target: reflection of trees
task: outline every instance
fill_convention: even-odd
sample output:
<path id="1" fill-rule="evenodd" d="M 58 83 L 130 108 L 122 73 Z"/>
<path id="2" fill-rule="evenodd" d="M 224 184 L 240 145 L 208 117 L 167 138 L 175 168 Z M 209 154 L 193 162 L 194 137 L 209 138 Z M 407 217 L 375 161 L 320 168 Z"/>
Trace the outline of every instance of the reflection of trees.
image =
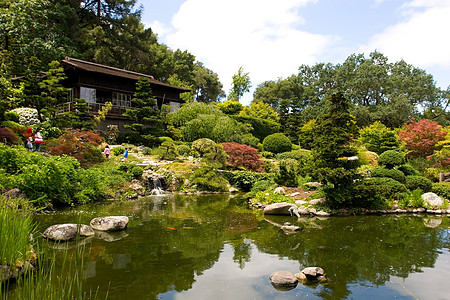
<path id="1" fill-rule="evenodd" d="M 425 227 L 423 218 L 406 216 L 396 217 L 392 216 L 366 216 L 334 217 L 321 220 L 312 218 L 299 226 L 303 226 L 303 230 L 295 235 L 286 235 L 280 230 L 261 230 L 253 232 L 251 236 L 258 248 L 262 251 L 299 261 L 302 266 L 318 266 L 323 267 L 331 281 L 320 293 L 320 297 L 328 299 L 348 298 L 349 291 L 346 285 L 360 281 L 368 281 L 376 285 L 382 285 L 393 276 L 406 278 L 410 273 L 420 272 L 422 267 L 433 267 L 439 254 L 439 250 L 448 244 L 449 239 L 445 232 Z M 284 222 L 281 216 L 277 223 Z"/>

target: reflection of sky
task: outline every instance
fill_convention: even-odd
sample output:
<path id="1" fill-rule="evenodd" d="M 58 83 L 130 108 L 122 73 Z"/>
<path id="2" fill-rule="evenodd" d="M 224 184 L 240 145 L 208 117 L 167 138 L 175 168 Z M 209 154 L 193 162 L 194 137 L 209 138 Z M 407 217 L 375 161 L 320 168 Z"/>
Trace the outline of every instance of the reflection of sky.
<path id="1" fill-rule="evenodd" d="M 286 259 L 284 260 L 275 255 L 260 253 L 252 244 L 251 257 L 251 261 L 245 263 L 244 269 L 239 269 L 239 264 L 233 261 L 233 248 L 229 245 L 225 245 L 219 259 L 213 267 L 207 270 L 200 276 L 196 276 L 194 286 L 189 290 L 173 295 L 165 294 L 159 295 L 159 299 L 175 299 L 179 300 L 188 299 L 212 299 L 214 300 L 225 299 L 297 299 L 301 296 L 304 297 L 320 299 L 319 297 L 311 297 L 313 293 L 312 289 L 299 285 L 293 290 L 282 292 L 275 290 L 270 283 L 269 277 L 273 272 L 284 270 L 294 273 L 298 273 L 302 268 L 298 262 Z"/>
<path id="2" fill-rule="evenodd" d="M 435 300 L 440 299 L 449 299 L 450 297 L 448 289 L 450 274 L 450 254 L 448 250 L 445 250 L 444 253 L 439 256 L 435 264 L 434 268 L 422 268 L 423 273 L 412 273 L 405 279 L 398 277 L 392 276 L 390 282 L 386 283 L 386 286 L 395 290 L 404 295 L 411 295 L 417 299 L 431 299 Z"/>

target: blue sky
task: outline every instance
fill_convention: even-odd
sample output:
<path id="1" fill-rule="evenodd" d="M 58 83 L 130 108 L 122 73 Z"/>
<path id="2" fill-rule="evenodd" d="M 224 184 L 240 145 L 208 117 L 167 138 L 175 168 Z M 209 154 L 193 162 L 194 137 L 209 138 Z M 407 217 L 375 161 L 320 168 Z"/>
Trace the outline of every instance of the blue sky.
<path id="1" fill-rule="evenodd" d="M 231 86 L 233 74 L 236 74 L 240 66 L 249 74 L 253 87 L 243 98 L 241 102 L 246 105 L 251 101 L 254 88 L 259 84 L 267 80 L 274 80 L 296 74 L 299 66 L 303 64 L 313 65 L 320 62 L 342 63 L 351 53 L 363 53 L 367 56 L 374 50 L 380 51 L 393 62 L 403 59 L 408 63 L 422 69 L 433 76 L 438 86 L 445 90 L 450 84 L 450 40 L 448 36 L 450 28 L 450 0 L 250 0 L 139 0 L 145 10 L 141 21 L 159 35 L 159 41 L 174 49 L 187 50 L 206 66 L 218 74 L 227 95 Z"/>

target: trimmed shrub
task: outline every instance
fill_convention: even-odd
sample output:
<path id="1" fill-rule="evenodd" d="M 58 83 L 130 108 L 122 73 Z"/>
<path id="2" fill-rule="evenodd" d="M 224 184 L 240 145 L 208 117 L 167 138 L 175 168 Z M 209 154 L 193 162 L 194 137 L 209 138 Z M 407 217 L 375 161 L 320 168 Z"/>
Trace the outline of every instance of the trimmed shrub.
<path id="1" fill-rule="evenodd" d="M 406 184 L 405 184 L 408 189 L 411 190 L 421 189 L 424 193 L 429 192 L 432 190 L 432 186 L 433 184 L 431 180 L 422 176 L 408 175 L 410 176 L 406 176 Z"/>
<path id="2" fill-rule="evenodd" d="M 444 198 L 448 200 L 450 200 L 450 182 L 441 182 L 437 183 L 433 183 L 432 185 L 432 189 L 431 191 L 439 196 Z"/>
<path id="3" fill-rule="evenodd" d="M 296 173 L 293 167 L 289 167 L 287 166 L 285 161 L 284 161 L 280 163 L 280 164 L 278 172 L 275 173 L 274 178 L 275 183 L 276 183 L 282 186 L 294 187 L 298 187 L 298 182 Z"/>
<path id="4" fill-rule="evenodd" d="M 191 149 L 188 145 L 184 144 L 183 144 L 176 146 L 176 152 L 177 150 L 178 154 L 185 157 L 191 155 Z"/>
<path id="5" fill-rule="evenodd" d="M 378 163 L 382 166 L 384 166 L 389 169 L 392 169 L 393 167 L 398 166 L 404 164 L 404 155 L 401 153 L 397 151 L 393 150 L 389 150 L 384 152 L 380 155 L 378 159 Z"/>
<path id="6" fill-rule="evenodd" d="M 383 167 L 376 167 L 372 169 L 371 174 L 372 177 L 388 177 L 402 183 L 405 183 L 405 175 L 402 171 L 395 169 L 387 169 Z"/>
<path id="7" fill-rule="evenodd" d="M 397 170 L 399 170 L 403 172 L 405 176 L 414 175 L 419 176 L 421 175 L 419 171 L 417 171 L 414 167 L 409 164 L 405 164 L 398 167 Z"/>
<path id="8" fill-rule="evenodd" d="M 386 199 L 393 198 L 397 197 L 403 193 L 407 193 L 408 191 L 405 185 L 391 178 L 385 177 L 377 177 L 364 180 L 354 186 L 355 198 L 360 199 L 367 199 L 375 197 L 378 195 Z"/>
<path id="9" fill-rule="evenodd" d="M 18 123 L 19 123 L 19 114 L 17 112 L 9 111 L 11 112 L 6 112 L 4 116 L 5 120 L 8 121 L 12 121 Z"/>
<path id="10" fill-rule="evenodd" d="M 195 140 L 192 144 L 192 149 L 198 153 L 200 157 L 209 152 L 214 148 L 215 143 L 213 140 L 206 138 L 200 138 L 202 139 Z"/>
<path id="11" fill-rule="evenodd" d="M 218 173 L 217 170 L 211 168 L 207 166 L 199 168 L 195 170 L 190 180 L 192 184 L 197 185 L 197 190 L 204 191 L 220 192 L 224 192 L 228 191 L 227 183 L 228 184 L 227 180 Z"/>
<path id="12" fill-rule="evenodd" d="M 282 133 L 275 133 L 264 138 L 263 142 L 263 146 L 265 151 L 268 151 L 276 154 L 279 153 L 290 151 L 292 148 L 292 143 L 290 139 Z"/>
<path id="13" fill-rule="evenodd" d="M 144 170 L 142 170 L 144 169 L 138 166 L 134 166 L 131 168 L 131 172 L 133 176 L 133 178 L 137 179 L 141 178 L 142 175 Z"/>
<path id="14" fill-rule="evenodd" d="M 111 153 L 115 155 L 115 156 L 119 156 L 123 155 L 124 151 L 125 151 L 123 147 L 115 147 L 111 149 Z"/>
<path id="15" fill-rule="evenodd" d="M 243 191 L 247 192 L 251 190 L 256 183 L 260 181 L 265 180 L 272 181 L 272 174 L 266 173 L 261 173 L 246 171 L 226 171 L 222 173 L 231 185 L 236 187 Z"/>

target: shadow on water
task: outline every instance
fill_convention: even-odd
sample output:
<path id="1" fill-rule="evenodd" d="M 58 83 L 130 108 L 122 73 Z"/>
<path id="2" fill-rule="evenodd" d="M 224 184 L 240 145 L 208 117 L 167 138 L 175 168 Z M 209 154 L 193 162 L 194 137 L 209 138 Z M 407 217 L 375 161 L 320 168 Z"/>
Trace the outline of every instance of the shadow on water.
<path id="1" fill-rule="evenodd" d="M 227 195 L 204 195 L 200 196 L 166 195 L 148 197 L 133 201 L 99 203 L 37 216 L 40 230 L 57 223 L 73 222 L 79 218 L 86 224 L 94 217 L 110 215 L 125 215 L 131 218 L 128 227 L 124 232 L 106 233 L 99 232 L 86 244 L 88 265 L 83 275 L 87 278 L 87 287 L 95 288 L 99 286 L 100 299 L 109 290 L 109 299 L 203 299 L 212 297 L 219 299 L 298 299 L 395 298 L 408 298 L 432 292 L 438 297 L 446 297 L 450 291 L 450 287 L 443 282 L 440 292 L 430 291 L 425 281 L 439 282 L 450 276 L 450 269 L 440 261 L 449 258 L 449 222 L 447 217 L 402 215 L 372 216 L 339 216 L 327 218 L 312 217 L 266 216 L 248 209 L 241 197 L 231 198 Z M 327 284 L 311 286 L 298 285 L 294 290 L 282 292 L 276 290 L 270 285 L 269 275 L 275 271 L 286 270 L 296 273 L 307 266 L 321 266 L 330 280 Z M 300 227 L 299 233 L 287 235 L 276 224 L 288 222 Z M 408 280 L 413 274 L 420 277 L 410 284 Z"/>

